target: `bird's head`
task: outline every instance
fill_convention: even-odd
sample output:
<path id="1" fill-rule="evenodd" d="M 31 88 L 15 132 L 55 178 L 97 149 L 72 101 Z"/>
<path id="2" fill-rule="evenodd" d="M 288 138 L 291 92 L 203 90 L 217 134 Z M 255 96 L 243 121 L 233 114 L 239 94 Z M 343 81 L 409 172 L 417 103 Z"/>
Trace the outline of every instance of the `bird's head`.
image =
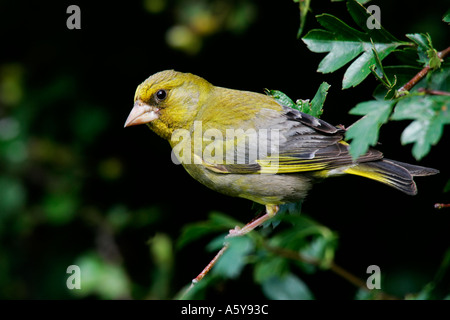
<path id="1" fill-rule="evenodd" d="M 125 127 L 142 124 L 146 124 L 159 135 L 168 140 L 175 129 L 189 129 L 193 123 L 198 112 L 208 96 L 209 91 L 214 87 L 211 84 L 202 78 L 189 73 L 182 73 L 171 70 L 167 70 L 152 75 L 137 87 L 134 99 L 134 105 L 125 123 Z"/>

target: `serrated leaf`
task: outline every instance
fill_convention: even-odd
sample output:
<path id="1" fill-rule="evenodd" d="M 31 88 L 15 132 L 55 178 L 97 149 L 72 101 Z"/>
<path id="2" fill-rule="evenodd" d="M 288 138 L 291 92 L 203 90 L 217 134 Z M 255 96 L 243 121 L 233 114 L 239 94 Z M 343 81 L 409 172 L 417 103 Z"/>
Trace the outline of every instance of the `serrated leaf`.
<path id="1" fill-rule="evenodd" d="M 320 117 L 323 112 L 323 105 L 326 98 L 327 92 L 330 87 L 329 83 L 323 82 L 319 87 L 314 98 L 312 102 L 309 102 L 309 100 L 302 100 L 300 99 L 295 102 L 282 92 L 277 90 L 267 90 L 266 88 L 266 93 L 274 98 L 280 104 L 297 110 L 311 115 L 315 117 Z"/>
<path id="2" fill-rule="evenodd" d="M 440 140 L 445 125 L 450 123 L 450 114 L 448 107 L 450 104 L 450 98 L 445 96 L 430 96 L 410 96 L 402 100 L 398 103 L 392 116 L 392 120 L 398 120 L 413 119 L 414 121 L 406 127 L 401 136 L 401 140 L 402 144 L 414 143 L 412 151 L 414 157 L 419 160 L 429 153 L 431 146 L 436 144 Z"/>
<path id="3" fill-rule="evenodd" d="M 381 61 L 398 47 L 402 43 L 397 40 L 384 29 L 369 29 L 364 25 L 363 29 L 366 33 L 361 32 L 349 26 L 338 18 L 328 14 L 317 15 L 317 20 L 326 30 L 318 29 L 312 30 L 302 39 L 311 51 L 321 53 L 328 52 L 327 56 L 320 62 L 318 71 L 324 73 L 334 72 L 356 58 L 356 59 L 347 69 L 344 75 L 343 84 L 343 89 L 358 85 L 362 81 L 370 74 L 370 66 L 376 63 L 375 57 L 372 52 L 372 48 L 375 48 Z M 349 1 L 348 4 L 349 11 L 356 22 L 362 26 L 362 21 L 366 21 L 370 16 L 364 7 L 354 1 Z"/>
<path id="4" fill-rule="evenodd" d="M 394 112 L 392 116 L 392 120 L 424 119 L 428 119 L 433 116 L 434 112 L 432 105 L 432 100 L 425 96 L 410 96 L 399 101 L 396 106 Z"/>
<path id="5" fill-rule="evenodd" d="M 393 106 L 393 101 L 374 101 L 361 102 L 348 113 L 356 115 L 363 115 L 365 116 L 353 124 L 346 132 L 346 138 L 352 140 L 350 147 L 350 153 L 354 159 L 356 159 L 367 152 L 369 146 L 375 146 L 378 140 L 379 130 L 382 124 L 384 124 L 388 119 Z"/>
<path id="6" fill-rule="evenodd" d="M 419 57 L 418 61 L 424 64 L 424 66 L 428 66 L 433 69 L 440 68 L 441 64 L 441 60 L 438 55 L 437 50 L 433 48 L 432 42 L 431 38 L 429 34 L 419 34 L 407 34 L 406 36 L 414 42 L 417 46 L 417 52 Z"/>
<path id="7" fill-rule="evenodd" d="M 313 116 L 318 118 L 322 115 L 323 111 L 323 106 L 330 86 L 327 82 L 323 82 L 320 86 L 311 102 L 311 109 L 309 114 Z"/>
<path id="8" fill-rule="evenodd" d="M 360 83 L 371 73 L 370 66 L 375 64 L 375 58 L 373 54 L 370 50 L 367 44 L 364 44 L 364 50 L 365 52 L 352 63 L 346 71 L 344 75 L 343 82 L 343 89 L 354 87 Z M 377 51 L 379 55 L 379 59 L 382 60 L 395 50 L 398 45 L 380 44 L 375 44 L 374 46 Z"/>
<path id="9" fill-rule="evenodd" d="M 285 106 L 293 108 L 298 110 L 297 106 L 296 105 L 293 100 L 288 97 L 287 95 L 280 91 L 276 90 L 268 90 L 267 88 L 266 93 L 274 98 L 279 103 Z"/>
<path id="10" fill-rule="evenodd" d="M 299 278 L 293 274 L 290 273 L 281 277 L 273 277 L 269 278 L 262 283 L 262 288 L 264 293 L 269 299 L 280 300 L 312 300 L 314 299 L 313 295 L 305 283 Z"/>
<path id="11" fill-rule="evenodd" d="M 406 37 L 410 39 L 414 42 L 421 48 L 425 51 L 430 48 L 429 39 L 429 35 L 424 34 L 420 33 L 421 34 L 418 33 L 414 34 L 406 34 Z"/>
<path id="12" fill-rule="evenodd" d="M 351 16 L 358 26 L 376 42 L 387 42 L 385 41 L 394 42 L 399 42 L 396 38 L 380 25 L 379 24 L 379 28 L 368 28 L 367 22 L 368 20 L 376 17 L 372 17 L 372 15 L 362 4 L 355 1 L 349 0 L 347 3 L 347 9 Z"/>

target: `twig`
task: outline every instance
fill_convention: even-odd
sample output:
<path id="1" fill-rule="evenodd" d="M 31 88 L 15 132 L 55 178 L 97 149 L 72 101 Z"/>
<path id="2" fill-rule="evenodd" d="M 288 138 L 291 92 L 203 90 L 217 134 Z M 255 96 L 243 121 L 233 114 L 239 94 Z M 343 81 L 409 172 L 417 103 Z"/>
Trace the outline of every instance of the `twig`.
<path id="1" fill-rule="evenodd" d="M 450 92 L 445 91 L 435 90 L 423 88 L 419 88 L 418 90 L 419 92 L 423 92 L 427 94 L 433 95 L 437 95 L 450 96 Z"/>
<path id="2" fill-rule="evenodd" d="M 269 251 L 280 256 L 290 259 L 317 266 L 320 266 L 320 260 L 313 258 L 304 256 L 298 252 L 292 250 L 276 247 L 270 246 L 264 243 L 264 247 Z M 355 286 L 366 291 L 370 291 L 367 287 L 366 282 L 354 275 L 332 261 L 328 269 L 346 280 Z M 385 292 L 377 290 L 377 298 L 384 300 L 398 300 L 399 298 L 385 293 Z"/>
<path id="3" fill-rule="evenodd" d="M 192 289 L 198 282 L 202 280 L 205 276 L 229 247 L 229 242 L 225 242 L 222 248 L 208 264 L 197 277 L 193 279 L 191 284 L 182 295 L 180 299 L 183 299 Z"/>
<path id="4" fill-rule="evenodd" d="M 431 68 L 429 67 L 431 66 L 426 66 L 420 71 L 409 81 L 398 90 L 399 94 L 399 96 L 405 95 L 407 91 L 411 90 L 420 80 L 426 76 Z M 450 47 L 447 48 L 437 53 L 438 57 L 442 59 L 450 53 Z"/>
<path id="5" fill-rule="evenodd" d="M 435 209 L 437 209 L 450 208 L 450 204 L 436 203 L 434 206 Z"/>

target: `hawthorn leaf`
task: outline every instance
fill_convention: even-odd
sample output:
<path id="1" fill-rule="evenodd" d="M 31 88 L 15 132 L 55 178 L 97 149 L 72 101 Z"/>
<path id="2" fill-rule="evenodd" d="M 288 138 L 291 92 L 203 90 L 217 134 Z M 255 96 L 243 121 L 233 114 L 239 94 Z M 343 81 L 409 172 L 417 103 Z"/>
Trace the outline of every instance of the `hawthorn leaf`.
<path id="1" fill-rule="evenodd" d="M 440 139 L 443 133 L 445 124 L 450 124 L 450 111 L 447 109 L 450 104 L 450 99 L 448 96 L 428 95 L 411 95 L 399 101 L 393 113 L 392 120 L 415 120 L 406 127 L 401 136 L 401 142 L 403 145 L 413 143 L 412 154 L 418 161 L 428 154 L 432 146 L 436 144 Z"/>
<path id="2" fill-rule="evenodd" d="M 386 57 L 398 47 L 404 43 L 399 41 L 383 28 L 368 29 L 365 23 L 370 16 L 366 9 L 360 4 L 355 1 L 348 1 L 348 9 L 353 19 L 365 32 L 358 31 L 336 17 L 329 14 L 323 14 L 316 16 L 317 21 L 325 28 L 312 30 L 302 39 L 307 46 L 312 52 L 320 53 L 329 52 L 320 63 L 318 69 L 319 72 L 326 73 L 334 72 L 350 62 L 354 60 L 350 65 L 345 72 L 343 80 L 343 89 L 354 87 L 364 80 L 371 72 L 370 67 L 376 64 L 377 62 L 372 50 L 375 49 L 378 54 L 379 62 Z"/>
<path id="3" fill-rule="evenodd" d="M 382 101 L 374 100 L 360 103 L 350 110 L 349 114 L 360 115 L 364 115 L 364 117 L 359 120 L 346 130 L 346 138 L 352 140 L 350 147 L 350 153 L 355 160 L 360 156 L 366 153 L 370 146 L 375 146 L 378 140 L 380 126 L 388 121 L 394 102 L 390 101 Z"/>

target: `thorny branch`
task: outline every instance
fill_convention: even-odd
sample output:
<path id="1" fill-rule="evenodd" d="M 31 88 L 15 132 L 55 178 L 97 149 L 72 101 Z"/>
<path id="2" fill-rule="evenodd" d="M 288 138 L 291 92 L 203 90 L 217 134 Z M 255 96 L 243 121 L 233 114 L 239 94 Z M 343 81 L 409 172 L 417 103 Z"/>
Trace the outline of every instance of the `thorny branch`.
<path id="1" fill-rule="evenodd" d="M 400 96 L 404 95 L 410 90 L 422 79 L 426 76 L 431 68 L 430 66 L 426 66 L 420 71 L 409 81 L 398 90 Z M 450 47 L 449 47 L 437 53 L 437 55 L 440 59 L 444 59 L 450 52 Z"/>

